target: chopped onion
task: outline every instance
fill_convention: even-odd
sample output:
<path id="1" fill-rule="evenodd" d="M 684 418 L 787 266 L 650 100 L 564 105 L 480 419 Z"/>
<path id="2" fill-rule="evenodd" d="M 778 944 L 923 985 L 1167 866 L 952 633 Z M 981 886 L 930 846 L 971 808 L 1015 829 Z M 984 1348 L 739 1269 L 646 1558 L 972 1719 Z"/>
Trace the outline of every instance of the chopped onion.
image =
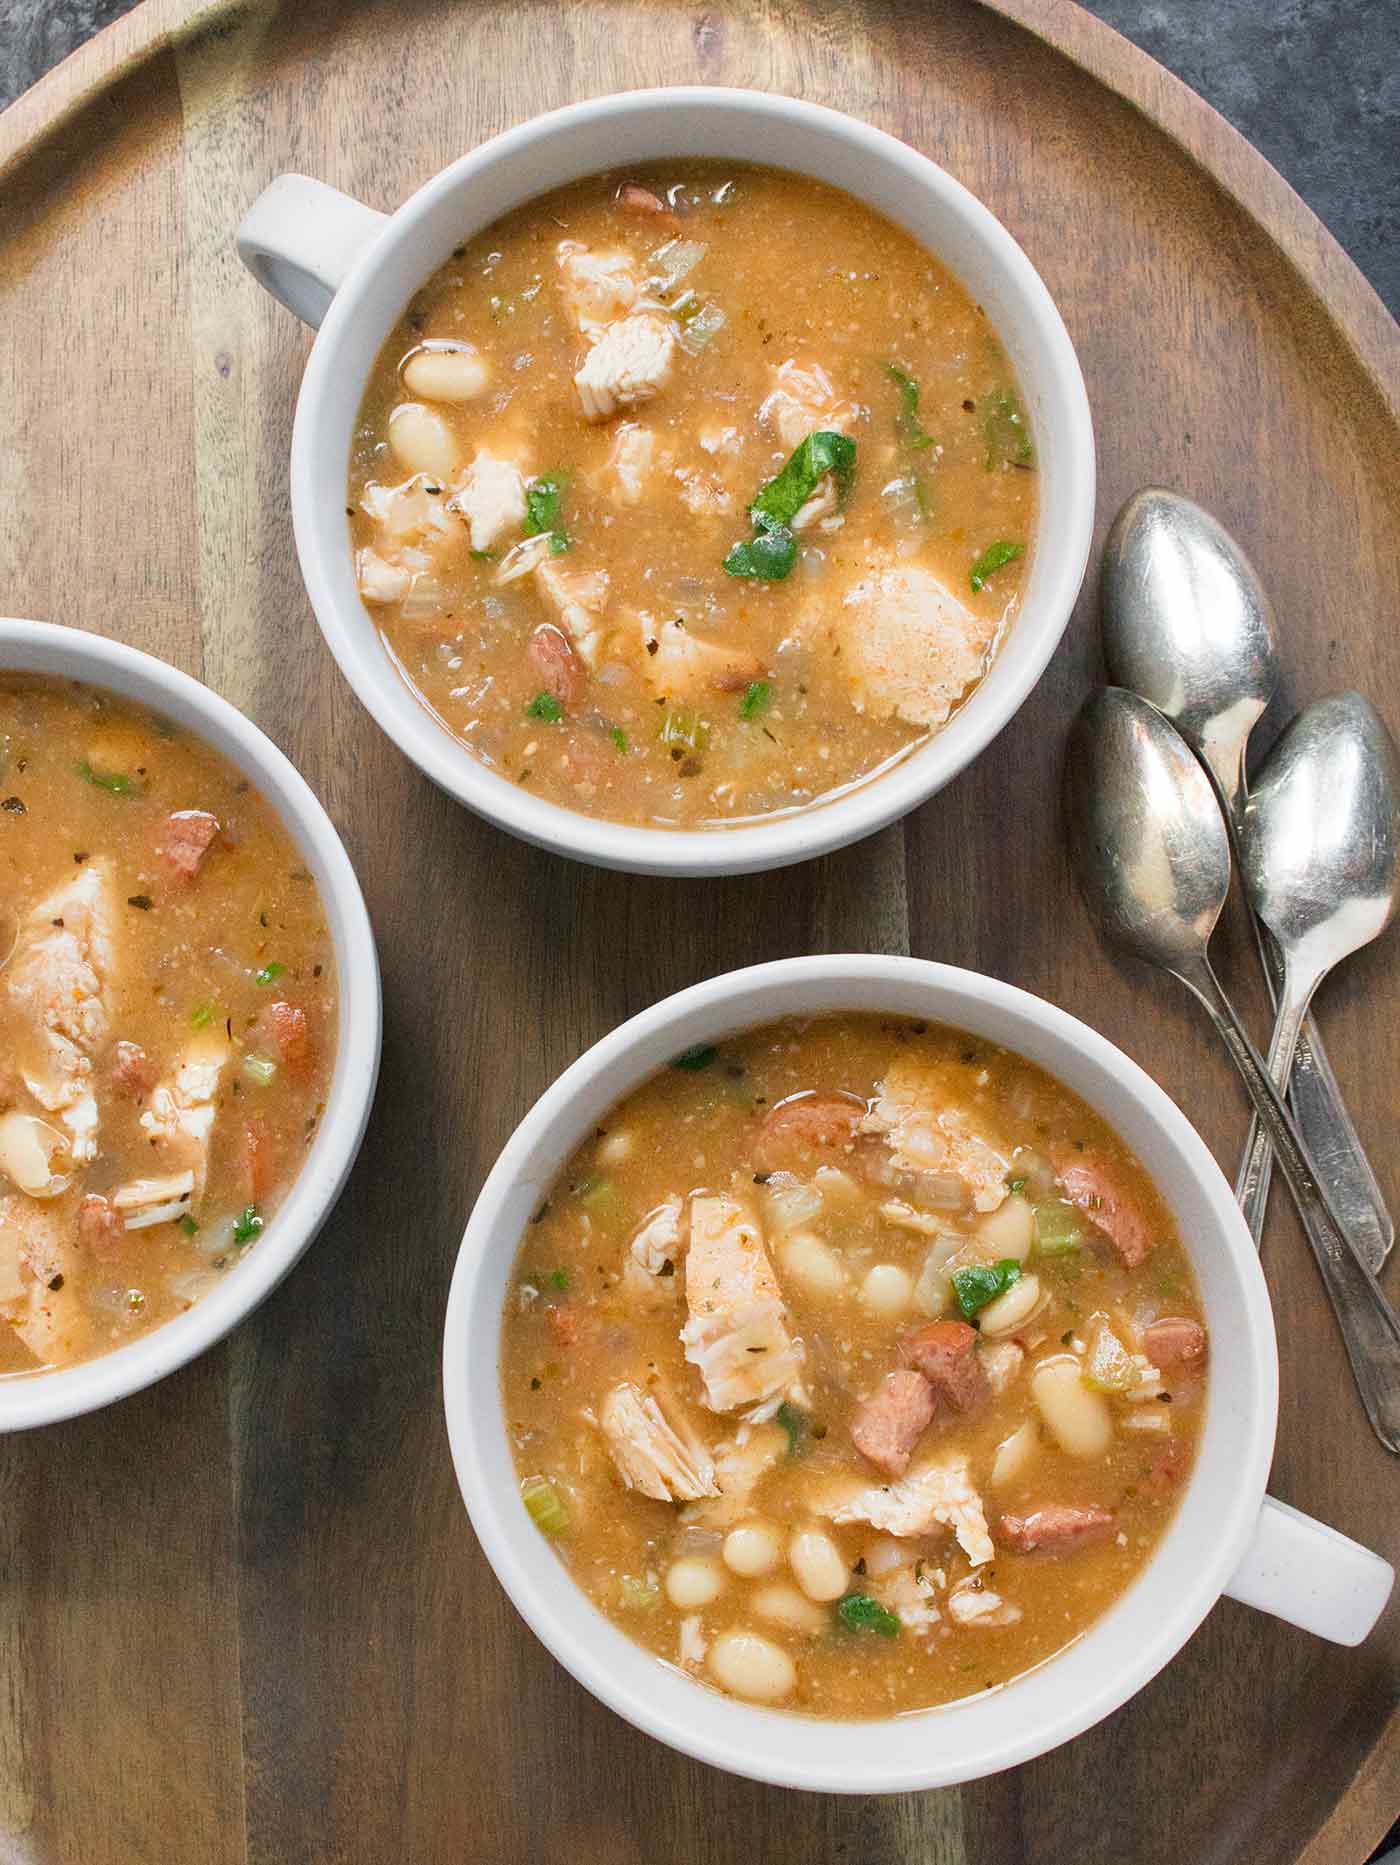
<path id="1" fill-rule="evenodd" d="M 693 354 L 700 353 L 727 322 L 727 316 L 720 307 L 712 302 L 708 302 L 692 315 L 684 320 L 679 340 L 683 348 Z"/>
<path id="2" fill-rule="evenodd" d="M 217 1285 L 220 1279 L 219 1273 L 209 1268 L 197 1268 L 183 1271 L 169 1279 L 169 1289 L 179 1299 L 192 1304 L 199 1300 Z"/>
<path id="3" fill-rule="evenodd" d="M 409 622 L 421 622 L 433 620 L 442 615 L 447 599 L 447 593 L 442 584 L 434 577 L 421 572 L 415 576 L 412 588 L 400 603 L 400 613 L 403 619 Z"/>
<path id="4" fill-rule="evenodd" d="M 552 547 L 552 533 L 542 532 L 536 535 L 526 538 L 514 545 L 502 561 L 494 579 L 496 586 L 508 584 L 533 572 L 550 554 Z"/>
<path id="5" fill-rule="evenodd" d="M 707 243 L 675 237 L 657 249 L 650 257 L 649 283 L 661 290 L 673 290 L 703 258 L 709 249 Z"/>
<path id="6" fill-rule="evenodd" d="M 781 1172 L 773 1174 L 764 1189 L 770 1220 L 781 1231 L 789 1231 L 809 1222 L 822 1211 L 824 1201 L 820 1192 L 790 1173 Z"/>

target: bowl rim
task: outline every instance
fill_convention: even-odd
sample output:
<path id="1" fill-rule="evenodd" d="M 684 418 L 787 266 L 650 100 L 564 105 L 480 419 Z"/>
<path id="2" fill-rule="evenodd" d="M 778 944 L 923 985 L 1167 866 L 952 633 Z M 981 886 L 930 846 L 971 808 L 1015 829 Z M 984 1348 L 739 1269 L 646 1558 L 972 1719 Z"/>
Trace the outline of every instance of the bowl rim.
<path id="1" fill-rule="evenodd" d="M 294 419 L 290 472 L 294 534 L 307 596 L 337 664 L 361 702 L 394 744 L 447 793 L 503 829 L 537 846 L 603 867 L 653 874 L 724 875 L 763 871 L 814 857 L 865 837 L 915 809 L 967 767 L 1008 724 L 1039 680 L 1064 634 L 1084 579 L 1092 540 L 1096 491 L 1095 441 L 1083 375 L 1063 318 L 1028 255 L 987 206 L 931 158 L 881 129 L 820 104 L 740 87 L 679 86 L 620 92 L 564 106 L 507 129 L 455 160 L 402 203 L 360 254 L 332 298 L 306 364 Z M 647 828 L 593 817 L 533 795 L 474 759 L 394 670 L 360 600 L 339 601 L 335 587 L 345 554 L 343 500 L 316 469 L 324 433 L 346 396 L 339 352 L 356 325 L 373 281 L 397 264 L 414 230 L 443 200 L 463 193 L 482 172 L 512 163 L 536 145 L 588 125 L 687 109 L 735 112 L 764 121 L 777 132 L 796 123 L 858 148 L 867 161 L 914 180 L 981 246 L 1036 328 L 1045 356 L 1043 379 L 1061 399 L 1063 513 L 1052 535 L 1040 519 L 1032 576 L 1044 576 L 1033 607 L 1023 605 L 994 663 L 995 683 L 983 682 L 963 709 L 927 743 L 844 795 L 753 826 L 699 831 Z M 416 267 L 404 299 L 420 281 Z"/>
<path id="2" fill-rule="evenodd" d="M 1229 1186 L 1209 1149 L 1168 1095 L 1129 1056 L 1069 1013 L 1012 985 L 934 961 L 872 954 L 783 959 L 721 975 L 667 997 L 606 1034 L 556 1079 L 518 1124 L 483 1185 L 464 1232 L 450 1288 L 443 1339 L 443 1398 L 454 1468 L 473 1530 L 491 1567 L 527 1625 L 578 1682 L 636 1727 L 696 1759 L 769 1784 L 826 1792 L 906 1792 L 959 1784 L 1040 1756 L 1082 1732 L 1128 1701 L 1179 1651 L 1219 1598 L 1253 1536 L 1273 1452 L 1279 1377 L 1273 1315 L 1259 1261 Z M 567 1134 L 579 1103 L 603 1083 L 611 1104 L 651 1075 L 676 1048 L 784 1016 L 866 1008 L 910 1015 L 898 992 L 928 994 L 930 1018 L 959 1024 L 959 1013 L 932 1006 L 951 996 L 974 1032 L 981 1017 L 1060 1046 L 1103 1091 L 1127 1098 L 1207 1206 L 1216 1231 L 1211 1248 L 1247 1326 L 1238 1357 L 1236 1405 L 1208 1397 L 1207 1433 L 1221 1432 L 1234 1461 L 1212 1472 L 1208 1545 L 1192 1543 L 1187 1584 L 1154 1588 L 1146 1631 L 1078 1696 L 1028 1727 L 1008 1710 L 999 1736 L 985 1735 L 981 1708 L 1112 1639 L 1129 1603 L 1140 1601 L 1175 1532 L 1172 1528 L 1135 1581 L 1070 1646 L 998 1691 L 906 1717 L 842 1722 L 766 1710 L 724 1698 L 644 1651 L 599 1612 L 567 1575 L 560 1588 L 558 1559 L 530 1523 L 515 1491 L 494 1485 L 488 1470 L 502 1451 L 511 1463 L 499 1394 L 500 1302 L 491 1269 L 514 1259 L 522 1227 L 552 1173 L 522 1171 L 545 1150 L 559 1167 L 602 1109 L 591 1104 L 574 1139 Z M 912 1761 L 879 1734 L 913 1722 L 930 1738 Z M 962 1750 L 939 1739 L 968 1711 L 979 1712 L 975 1749 Z M 1172 1522 L 1179 1523 L 1207 1467 L 1203 1446 Z M 831 1732 L 840 1759 L 813 1759 L 826 1734 Z M 483 1401 L 488 1369 L 496 1402 Z M 505 1215 L 512 1198 L 525 1217 Z"/>
<path id="3" fill-rule="evenodd" d="M 0 674 L 28 673 L 83 682 L 135 701 L 174 719 L 249 776 L 313 871 L 330 923 L 338 977 L 338 1022 L 336 1063 L 318 1131 L 297 1178 L 255 1247 L 188 1311 L 119 1347 L 74 1367 L 0 1380 L 0 1433 L 55 1423 L 114 1403 L 169 1375 L 213 1346 L 267 1297 L 308 1247 L 337 1200 L 359 1152 L 374 1095 L 380 1054 L 382 1010 L 377 952 L 364 897 L 338 832 L 308 784 L 271 740 L 236 708 L 193 677 L 141 650 L 70 626 L 0 616 Z"/>

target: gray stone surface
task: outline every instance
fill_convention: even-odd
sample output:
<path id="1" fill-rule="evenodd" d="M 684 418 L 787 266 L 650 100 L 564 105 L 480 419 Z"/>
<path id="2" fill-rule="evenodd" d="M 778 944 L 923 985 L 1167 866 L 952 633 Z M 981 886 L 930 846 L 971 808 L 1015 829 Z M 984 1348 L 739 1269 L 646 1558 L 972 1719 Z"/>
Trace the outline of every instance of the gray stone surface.
<path id="1" fill-rule="evenodd" d="M 1400 0 L 1095 0 L 1090 9 L 1144 48 L 1210 101 L 1275 164 L 1350 252 L 1394 313 L 1400 314 Z M 128 9 L 133 0 L 0 0 L 0 106 L 7 102 L 96 30 Z"/>

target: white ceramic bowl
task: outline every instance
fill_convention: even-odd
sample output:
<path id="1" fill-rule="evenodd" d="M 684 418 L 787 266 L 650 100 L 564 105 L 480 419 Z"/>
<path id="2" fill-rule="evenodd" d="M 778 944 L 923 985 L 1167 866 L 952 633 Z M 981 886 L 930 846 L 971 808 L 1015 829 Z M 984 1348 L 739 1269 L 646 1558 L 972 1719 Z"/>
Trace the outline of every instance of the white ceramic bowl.
<path id="1" fill-rule="evenodd" d="M 336 1063 L 320 1128 L 297 1180 L 256 1243 L 210 1292 L 187 1312 L 103 1356 L 68 1369 L 0 1381 L 0 1432 L 51 1423 L 90 1411 L 134 1393 L 186 1363 L 220 1339 L 269 1294 L 309 1245 L 342 1189 L 359 1149 L 372 1102 L 380 1054 L 381 1004 L 377 952 L 358 882 L 336 831 L 309 787 L 279 750 L 233 707 L 191 677 L 133 648 L 75 629 L 26 620 L 0 619 L 0 673 L 26 672 L 86 682 L 144 704 L 199 737 L 244 772 L 277 814 L 315 880 L 326 909 L 335 954 L 339 991 L 339 1028 Z"/>
<path id="2" fill-rule="evenodd" d="M 952 780 L 1010 720 L 1039 677 L 1062 635 L 1083 578 L 1093 522 L 1095 467 L 1092 427 L 1080 369 L 1061 318 L 1028 258 L 987 209 L 930 160 L 868 125 L 810 103 L 743 90 L 679 88 L 603 97 L 553 112 L 496 137 L 453 164 L 387 218 L 304 176 L 282 175 L 253 205 L 239 233 L 239 252 L 260 282 L 318 331 L 302 384 L 292 445 L 291 484 L 296 540 L 306 586 L 325 638 L 353 689 L 391 738 L 445 790 L 497 824 L 532 843 L 604 866 L 659 874 L 732 874 L 776 867 L 841 847 L 906 813 Z M 1038 448 L 1040 507 L 1031 571 L 1021 611 L 987 676 L 955 719 L 932 741 L 889 772 L 838 801 L 753 827 L 676 833 L 609 823 L 548 803 L 486 768 L 439 725 L 394 669 L 356 590 L 344 495 L 357 410 L 373 361 L 410 296 L 461 243 L 528 198 L 587 174 L 659 157 L 711 156 L 773 164 L 838 185 L 885 213 L 948 264 L 987 311 L 1008 352 L 1024 393 Z"/>
<path id="3" fill-rule="evenodd" d="M 549 1649 L 589 1690 L 643 1730 L 698 1758 L 763 1781 L 829 1791 L 907 1791 L 949 1785 L 1005 1768 L 1051 1749 L 1115 1710 L 1174 1656 L 1223 1592 L 1340 1642 L 1355 1643 L 1369 1631 L 1390 1593 L 1394 1573 L 1380 1557 L 1264 1495 L 1274 1439 L 1278 1373 L 1272 1314 L 1256 1253 L 1229 1188 L 1205 1145 L 1162 1091 L 1129 1058 L 1068 1014 L 1008 985 L 955 968 L 900 957 L 805 957 L 732 973 L 682 992 L 633 1019 L 592 1048 L 543 1096 L 512 1137 L 484 1186 L 463 1240 L 450 1295 L 444 1343 L 445 1410 L 459 1482 L 481 1545 L 516 1606 Z M 614 1104 L 684 1048 L 781 1016 L 846 1009 L 941 1020 L 1003 1045 L 1043 1066 L 1109 1119 L 1156 1179 L 1192 1252 L 1213 1343 L 1208 1401 L 1197 1466 L 1160 1548 L 1137 1582 L 1071 1649 L 1007 1686 L 943 1709 L 881 1721 L 822 1721 L 743 1704 L 719 1695 L 652 1657 L 603 1617 L 572 1582 L 522 1506 L 504 1425 L 499 1384 L 499 1330 L 515 1252 L 531 1214 L 562 1164 Z"/>

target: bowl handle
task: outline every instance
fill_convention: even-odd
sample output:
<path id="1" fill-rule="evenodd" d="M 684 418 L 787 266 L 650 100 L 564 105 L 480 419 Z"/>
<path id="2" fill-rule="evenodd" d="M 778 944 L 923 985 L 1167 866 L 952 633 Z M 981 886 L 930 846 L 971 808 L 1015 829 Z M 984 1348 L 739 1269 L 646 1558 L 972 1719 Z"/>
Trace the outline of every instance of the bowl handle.
<path id="1" fill-rule="evenodd" d="M 318 328 L 335 293 L 351 268 L 389 218 L 316 179 L 289 172 L 276 178 L 256 199 L 239 228 L 236 240 L 238 256 L 261 285 L 310 327 Z"/>
<path id="2" fill-rule="evenodd" d="M 1396 1574 L 1390 1564 L 1374 1552 L 1279 1500 L 1264 1497 L 1254 1537 L 1240 1565 L 1224 1589 L 1227 1596 L 1264 1611 L 1333 1642 L 1349 1646 L 1359 1644 L 1373 1628 L 1390 1596 Z"/>

